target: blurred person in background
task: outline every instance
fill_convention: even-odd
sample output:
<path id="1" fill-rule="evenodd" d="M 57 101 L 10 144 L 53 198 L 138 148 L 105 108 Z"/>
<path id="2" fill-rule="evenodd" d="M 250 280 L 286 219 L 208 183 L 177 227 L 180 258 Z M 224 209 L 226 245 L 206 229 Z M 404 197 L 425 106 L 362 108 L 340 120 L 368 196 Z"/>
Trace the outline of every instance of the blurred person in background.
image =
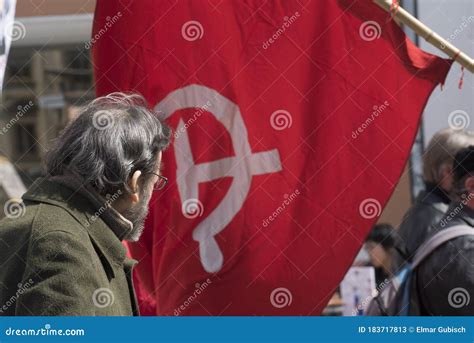
<path id="1" fill-rule="evenodd" d="M 387 282 L 392 276 L 392 267 L 393 249 L 395 241 L 395 235 L 394 228 L 389 224 L 377 224 L 372 230 L 366 240 L 365 247 L 369 257 L 369 264 L 374 267 L 375 271 L 376 283 L 378 289 L 382 284 Z"/>
<path id="2" fill-rule="evenodd" d="M 437 224 L 445 214 L 449 206 L 451 200 L 452 186 L 452 166 L 455 154 L 460 150 L 474 144 L 474 133 L 469 131 L 464 130 L 447 128 L 437 132 L 432 138 L 423 156 L 423 177 L 426 188 L 424 191 L 420 192 L 411 208 L 407 211 L 399 228 L 395 243 L 395 248 L 396 252 L 393 261 L 393 270 L 398 271 L 407 261 L 411 261 L 418 247 L 425 241 L 426 237 L 430 235 L 433 225 Z"/>
<path id="3" fill-rule="evenodd" d="M 67 126 L 46 156 L 46 177 L 37 179 L 23 196 L 23 203 L 16 204 L 16 211 L 0 221 L 0 239 L 2 246 L 0 253 L 0 311 L 0 315 L 117 315 L 124 316 L 139 315 L 132 280 L 132 269 L 136 261 L 126 257 L 126 250 L 121 241 L 136 241 L 140 237 L 148 211 L 148 204 L 153 191 L 163 188 L 167 180 L 160 173 L 162 151 L 169 145 L 170 130 L 154 113 L 147 109 L 145 100 L 141 96 L 112 93 L 107 96 L 98 98 L 83 108 L 79 116 Z"/>
<path id="4" fill-rule="evenodd" d="M 451 239 L 437 248 L 419 265 L 412 282 L 410 313 L 416 315 L 453 316 L 474 316 L 474 235 L 470 234 Z M 456 200 L 452 202 L 446 214 L 432 230 L 433 235 L 439 231 L 461 225 L 471 229 L 474 234 L 474 145 L 462 150 L 456 155 L 453 168 L 453 190 L 456 195 Z"/>

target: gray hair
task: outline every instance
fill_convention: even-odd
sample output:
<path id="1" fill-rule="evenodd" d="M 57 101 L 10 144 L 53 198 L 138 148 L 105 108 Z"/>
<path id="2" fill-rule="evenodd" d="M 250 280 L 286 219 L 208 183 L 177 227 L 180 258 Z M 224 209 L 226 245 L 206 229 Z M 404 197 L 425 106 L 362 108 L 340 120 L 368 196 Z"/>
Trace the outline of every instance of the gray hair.
<path id="1" fill-rule="evenodd" d="M 463 129 L 455 129 L 447 128 L 436 132 L 430 141 L 426 150 L 423 156 L 423 177 L 425 182 L 438 184 L 441 180 L 441 168 L 447 166 L 451 168 L 454 160 L 454 156 L 462 149 L 474 144 L 474 133 Z"/>
<path id="2" fill-rule="evenodd" d="M 171 129 L 153 112 L 148 109 L 146 101 L 142 96 L 135 94 L 113 93 L 106 96 L 97 98 L 81 109 L 80 115 L 66 127 L 56 141 L 54 147 L 46 154 L 46 172 L 51 175 L 63 175 L 69 172 L 78 174 L 101 194 L 113 194 L 122 189 L 129 190 L 127 184 L 132 174 L 138 170 L 147 173 L 154 171 L 158 154 L 170 144 Z"/>

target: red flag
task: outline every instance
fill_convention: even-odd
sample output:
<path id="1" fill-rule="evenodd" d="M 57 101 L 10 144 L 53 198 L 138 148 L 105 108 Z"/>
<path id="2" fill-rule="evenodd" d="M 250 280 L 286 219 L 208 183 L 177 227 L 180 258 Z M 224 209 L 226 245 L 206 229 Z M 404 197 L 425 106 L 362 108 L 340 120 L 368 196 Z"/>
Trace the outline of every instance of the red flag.
<path id="1" fill-rule="evenodd" d="M 391 194 L 404 168 L 426 100 L 436 85 L 444 80 L 451 63 L 421 51 L 410 42 L 387 14 L 370 1 L 217 1 L 98 0 L 92 38 L 97 94 L 102 95 L 114 91 L 136 91 L 142 93 L 153 107 L 163 112 L 175 132 L 172 146 L 164 155 L 165 167 L 162 174 L 170 178 L 169 187 L 153 196 L 146 230 L 140 242 L 130 246 L 132 255 L 140 261 L 137 269 L 141 295 L 157 315 L 318 315 L 342 278 Z"/>

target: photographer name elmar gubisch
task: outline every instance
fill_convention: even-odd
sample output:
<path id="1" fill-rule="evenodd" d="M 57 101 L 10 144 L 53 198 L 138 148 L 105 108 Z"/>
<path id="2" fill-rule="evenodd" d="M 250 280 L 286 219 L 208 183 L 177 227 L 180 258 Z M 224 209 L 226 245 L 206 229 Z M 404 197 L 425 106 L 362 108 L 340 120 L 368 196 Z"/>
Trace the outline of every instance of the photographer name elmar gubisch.
<path id="1" fill-rule="evenodd" d="M 417 326 L 416 329 L 416 333 L 466 333 L 466 330 L 464 326 L 459 327 L 447 326 L 429 327 Z"/>

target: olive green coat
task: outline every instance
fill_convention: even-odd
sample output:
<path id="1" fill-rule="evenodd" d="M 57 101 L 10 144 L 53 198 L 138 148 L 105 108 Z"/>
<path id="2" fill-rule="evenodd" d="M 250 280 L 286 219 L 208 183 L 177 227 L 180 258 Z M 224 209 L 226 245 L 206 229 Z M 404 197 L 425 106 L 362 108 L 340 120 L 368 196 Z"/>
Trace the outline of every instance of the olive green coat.
<path id="1" fill-rule="evenodd" d="M 133 265 L 137 262 L 126 257 L 126 250 L 116 233 L 101 217 L 94 216 L 98 209 L 90 199 L 90 192 L 71 188 L 53 179 L 38 179 L 23 197 L 25 207 L 15 214 L 15 218 L 4 218 L 0 223 L 0 315 L 113 315 L 124 316 L 139 315 L 131 276 Z"/>

